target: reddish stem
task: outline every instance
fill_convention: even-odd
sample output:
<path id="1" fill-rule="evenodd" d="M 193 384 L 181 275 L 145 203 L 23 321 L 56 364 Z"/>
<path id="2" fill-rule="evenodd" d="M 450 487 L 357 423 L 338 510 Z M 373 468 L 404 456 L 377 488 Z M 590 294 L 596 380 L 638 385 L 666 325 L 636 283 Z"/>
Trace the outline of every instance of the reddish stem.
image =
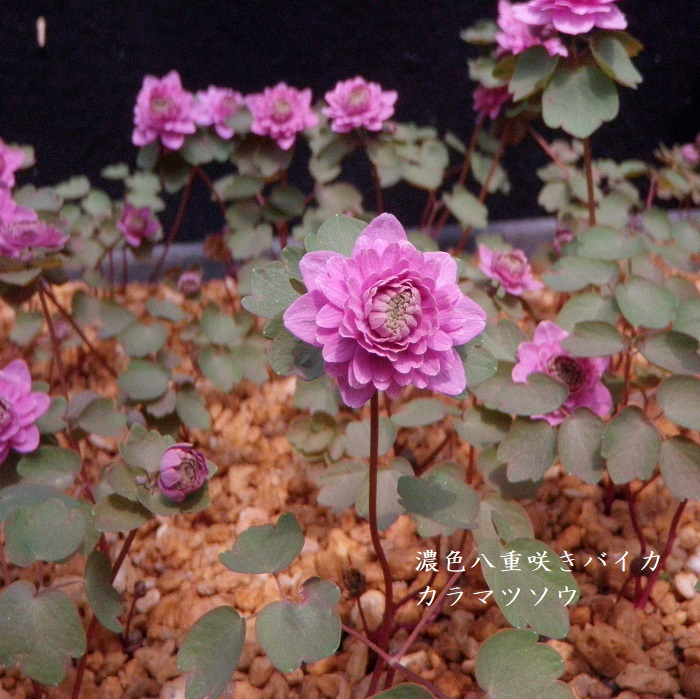
<path id="1" fill-rule="evenodd" d="M 370 400 L 370 447 L 369 470 L 369 511 L 368 515 L 372 544 L 383 574 L 385 593 L 385 609 L 378 635 L 378 644 L 385 650 L 388 644 L 394 612 L 393 593 L 393 586 L 390 568 L 384 551 L 381 544 L 377 521 L 378 467 L 379 398 L 376 390 Z M 376 690 L 385 663 L 381 655 L 377 661 L 367 695 L 371 696 Z"/>
<path id="2" fill-rule="evenodd" d="M 86 651 L 81 657 L 78 664 L 75 681 L 71 695 L 71 699 L 78 699 L 79 697 L 84 675 L 87 657 L 90 643 L 97 629 L 97 617 L 93 615 L 86 632 Z M 112 583 L 118 573 L 138 530 L 134 529 L 128 534 L 113 566 L 110 581 Z"/>
<path id="3" fill-rule="evenodd" d="M 552 161 L 554 163 L 558 166 L 568 181 L 570 172 L 567 166 L 559 158 L 556 153 L 542 136 L 536 132 L 532 126 L 528 126 L 528 132 Z"/>
<path id="4" fill-rule="evenodd" d="M 592 227 L 596 225 L 596 217 L 595 198 L 592 167 L 592 154 L 590 138 L 586 138 L 583 140 L 584 150 L 584 157 L 588 199 L 589 225 Z"/>
<path id="5" fill-rule="evenodd" d="M 632 492 L 629 482 L 626 486 L 626 493 L 629 509 L 631 522 L 636 535 L 640 543 L 640 556 L 644 556 L 646 554 L 647 546 L 645 538 L 638 520 L 636 504 L 636 500 L 637 496 L 641 490 L 636 493 Z"/>
<path id="6" fill-rule="evenodd" d="M 149 280 L 152 284 L 159 276 L 168 254 L 183 221 L 184 215 L 190 196 L 194 178 L 197 173 L 197 169 L 193 168 L 190 172 L 175 220 L 171 229 L 163 251 Z"/>
<path id="7" fill-rule="evenodd" d="M 650 597 L 654 584 L 658 579 L 664 567 L 666 561 L 671 552 L 675 539 L 682 514 L 687 504 L 687 500 L 682 501 L 684 502 L 679 503 L 670 526 L 666 545 L 655 568 L 651 573 L 644 588 L 641 593 L 635 600 L 634 605 L 635 609 L 643 609 Z"/>

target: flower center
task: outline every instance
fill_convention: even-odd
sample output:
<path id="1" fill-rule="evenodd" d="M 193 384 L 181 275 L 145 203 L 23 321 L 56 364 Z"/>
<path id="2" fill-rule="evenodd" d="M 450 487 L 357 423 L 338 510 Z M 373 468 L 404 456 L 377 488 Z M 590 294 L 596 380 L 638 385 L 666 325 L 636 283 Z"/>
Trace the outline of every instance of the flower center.
<path id="1" fill-rule="evenodd" d="M 348 96 L 347 105 L 347 111 L 352 114 L 357 114 L 365 111 L 369 105 L 369 91 L 367 86 L 361 85 L 353 88 Z"/>
<path id="2" fill-rule="evenodd" d="M 550 367 L 555 377 L 567 386 L 571 394 L 581 389 L 585 382 L 586 376 L 585 369 L 581 362 L 572 357 L 564 355 L 559 355 L 552 360 Z"/>
<path id="3" fill-rule="evenodd" d="M 154 91 L 151 97 L 150 104 L 151 112 L 156 118 L 163 119 L 171 117 L 176 110 L 176 105 L 174 100 L 169 95 L 160 93 L 159 91 Z"/>
<path id="4" fill-rule="evenodd" d="M 285 98 L 280 98 L 275 101 L 272 110 L 272 119 L 278 123 L 282 123 L 288 120 L 293 110 L 292 106 L 289 100 Z"/>
<path id="5" fill-rule="evenodd" d="M 199 468 L 196 458 L 191 455 L 187 454 L 182 456 L 178 470 L 178 474 L 180 482 L 180 486 L 184 489 L 190 488 L 198 483 L 198 478 Z"/>
<path id="6" fill-rule="evenodd" d="M 140 215 L 132 215 L 129 220 L 129 228 L 135 233 L 143 233 L 146 228 L 146 220 Z"/>
<path id="7" fill-rule="evenodd" d="M 8 401 L 4 397 L 0 396 L 0 433 L 12 422 L 13 414 L 12 410 Z"/>
<path id="8" fill-rule="evenodd" d="M 526 264 L 521 255 L 514 252 L 509 252 L 500 256 L 497 261 L 497 267 L 502 271 L 514 277 L 520 277 L 526 272 Z"/>
<path id="9" fill-rule="evenodd" d="M 394 287 L 382 289 L 375 295 L 368 318 L 370 327 L 383 337 L 395 340 L 402 340 L 417 326 L 422 314 L 419 292 L 411 286 L 404 284 L 398 288 Z"/>
<path id="10" fill-rule="evenodd" d="M 225 95 L 221 102 L 221 107 L 223 112 L 228 116 L 235 114 L 238 108 L 238 102 L 233 95 Z"/>

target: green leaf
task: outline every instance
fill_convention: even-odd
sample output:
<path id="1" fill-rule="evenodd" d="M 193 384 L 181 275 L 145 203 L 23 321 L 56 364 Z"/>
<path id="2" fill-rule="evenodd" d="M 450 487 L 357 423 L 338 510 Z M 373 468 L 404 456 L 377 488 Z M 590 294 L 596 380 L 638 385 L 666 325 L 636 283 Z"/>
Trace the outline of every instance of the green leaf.
<path id="1" fill-rule="evenodd" d="M 112 585 L 112 568 L 109 558 L 100 551 L 93 551 L 88 558 L 85 569 L 84 580 L 85 593 L 89 603 L 97 618 L 104 627 L 114 633 L 121 633 L 124 629 L 118 618 L 124 611 L 124 604 L 122 598 Z"/>
<path id="2" fill-rule="evenodd" d="M 599 66 L 608 77 L 625 86 L 635 89 L 642 80 L 642 77 L 631 61 L 625 48 L 619 40 L 605 32 L 603 32 L 590 42 L 591 53 Z"/>
<path id="3" fill-rule="evenodd" d="M 278 184 L 271 190 L 266 204 L 263 208 L 263 216 L 268 220 L 274 223 L 291 219 L 302 215 L 306 204 L 306 197 L 303 191 L 296 187 L 289 185 Z"/>
<path id="4" fill-rule="evenodd" d="M 224 392 L 228 392 L 237 384 L 241 381 L 242 377 L 233 357 L 231 350 L 224 348 L 217 348 L 210 344 L 203 348 L 198 357 L 198 364 L 204 376 L 208 379 L 220 390 Z"/>
<path id="5" fill-rule="evenodd" d="M 485 228 L 487 225 L 488 211 L 485 205 L 480 202 L 475 196 L 462 185 L 456 185 L 451 193 L 443 193 L 443 199 L 445 204 L 449 210 L 456 218 L 462 228 Z"/>
<path id="6" fill-rule="evenodd" d="M 641 340 L 637 346 L 644 357 L 651 363 L 675 374 L 686 375 L 694 375 L 700 373 L 700 355 L 698 351 L 699 343 L 697 339 L 681 332 L 671 331 L 662 331 L 648 336 Z"/>
<path id="7" fill-rule="evenodd" d="M 72 600 L 60 589 L 47 590 L 37 594 L 33 585 L 27 581 L 21 580 L 9 585 L 0 595 L 0 664 L 9 669 L 17 663 L 25 674 L 37 682 L 47 685 L 57 685 L 65 678 L 72 659 L 81 657 L 86 652 L 86 638 L 78 612 Z"/>
<path id="8" fill-rule="evenodd" d="M 674 330 L 687 334 L 700 340 L 700 299 L 694 298 L 688 300 L 681 304 L 673 322 L 673 326 Z"/>
<path id="9" fill-rule="evenodd" d="M 561 342 L 562 347 L 575 357 L 607 357 L 620 353 L 625 347 L 625 342 L 615 326 L 608 323 L 597 321 L 582 321 L 575 324 L 572 334 Z"/>
<path id="10" fill-rule="evenodd" d="M 511 500 L 507 500 L 497 494 L 490 494 L 482 499 L 479 515 L 479 526 L 476 533 L 480 536 L 485 536 L 488 522 L 494 528 L 494 532 L 489 534 L 493 539 L 496 535 L 505 542 L 521 538 L 534 538 L 533 527 L 527 512 L 523 506 Z"/>
<path id="11" fill-rule="evenodd" d="M 259 643 L 274 666 L 281 672 L 292 672 L 300 667 L 303 662 L 312 663 L 332 655 L 340 645 L 341 635 L 341 621 L 339 615 L 332 609 L 340 601 L 340 591 L 334 583 L 313 576 L 302 584 L 302 602 L 282 601 L 270 603 L 260 611 L 256 620 L 256 632 Z"/>
<path id="12" fill-rule="evenodd" d="M 551 128 L 562 128 L 571 135 L 578 138 L 587 138 L 600 127 L 602 123 L 612 120 L 617 116 L 619 109 L 619 98 L 615 85 L 605 74 L 595 67 L 583 65 L 572 67 L 560 64 L 544 91 L 542 98 L 543 117 L 545 124 Z"/>
<path id="13" fill-rule="evenodd" d="M 164 345 L 167 339 L 168 333 L 167 327 L 161 323 L 153 323 L 149 325 L 137 322 L 133 322 L 119 333 L 118 338 L 128 356 L 134 358 L 140 358 L 150 355 L 155 355 Z"/>
<path id="14" fill-rule="evenodd" d="M 248 260 L 261 255 L 270 250 L 273 241 L 272 226 L 268 223 L 262 223 L 254 227 L 243 228 L 232 232 L 226 236 L 226 244 L 232 256 L 236 260 Z"/>
<path id="15" fill-rule="evenodd" d="M 479 472 L 483 474 L 486 484 L 499 493 L 501 497 L 512 499 L 530 499 L 535 498 L 542 482 L 529 480 L 512 483 L 507 476 L 507 464 L 503 463 L 498 459 L 496 446 L 489 446 L 478 455 L 477 466 Z"/>
<path id="16" fill-rule="evenodd" d="M 37 450 L 22 457 L 16 467 L 18 475 L 30 482 L 41 483 L 62 490 L 71 485 L 81 466 L 81 460 L 79 455 L 71 449 L 66 449 L 56 446 L 40 446 Z"/>
<path id="17" fill-rule="evenodd" d="M 119 451 L 123 459 L 131 466 L 142 469 L 150 473 L 158 473 L 161 459 L 167 448 L 174 443 L 171 437 L 164 437 L 156 430 L 149 431 L 140 424 L 134 423 L 131 427 L 125 442 L 119 446 Z"/>
<path id="18" fill-rule="evenodd" d="M 542 46 L 535 46 L 518 55 L 513 75 L 508 84 L 508 88 L 513 97 L 513 101 L 516 102 L 531 96 L 541 89 L 553 73 L 559 62 L 559 56 L 550 56 L 547 50 Z"/>
<path id="19" fill-rule="evenodd" d="M 413 476 L 413 470 L 410 464 L 406 459 L 400 457 L 393 460 L 388 468 L 379 469 L 377 480 L 378 485 L 377 520 L 379 530 L 385 530 L 397 520 L 399 516 L 405 513 L 405 509 L 398 503 L 398 482 L 402 476 Z M 355 505 L 357 514 L 364 519 L 368 519 L 369 505 L 369 474 L 367 470 L 358 490 Z"/>
<path id="20" fill-rule="evenodd" d="M 239 535 L 231 550 L 220 554 L 219 559 L 224 566 L 235 572 L 248 574 L 277 573 L 290 566 L 302 550 L 304 543 L 304 536 L 296 517 L 289 512 L 280 516 L 276 524 L 268 524 L 250 527 Z"/>
<path id="21" fill-rule="evenodd" d="M 345 182 L 337 182 L 323 186 L 319 185 L 316 188 L 316 200 L 320 208 L 329 214 L 337 214 L 341 215 L 346 211 L 361 211 L 362 207 L 363 195 L 357 188 L 350 184 Z"/>
<path id="22" fill-rule="evenodd" d="M 200 326 L 202 331 L 211 343 L 221 345 L 232 347 L 239 344 L 245 332 L 241 327 L 237 326 L 233 317 L 225 313 L 215 303 L 210 303 L 205 307 L 200 320 Z"/>
<path id="23" fill-rule="evenodd" d="M 242 305 L 248 311 L 264 318 L 270 319 L 284 312 L 293 301 L 300 295 L 292 286 L 290 282 L 290 274 L 280 262 L 271 262 L 255 268 L 251 275 L 251 295 L 242 298 Z"/>
<path id="24" fill-rule="evenodd" d="M 600 481 L 605 469 L 605 462 L 601 453 L 601 442 L 605 427 L 605 423 L 595 414 L 587 408 L 577 408 L 572 414 L 566 417 L 559 427 L 557 440 L 559 457 L 564 468 L 568 473 L 576 476 L 589 484 L 594 485 Z"/>
<path id="25" fill-rule="evenodd" d="M 88 195 L 82 200 L 82 206 L 86 213 L 98 219 L 103 219 L 111 215 L 112 211 L 112 202 L 108 195 L 103 191 L 99 189 L 92 189 Z"/>
<path id="26" fill-rule="evenodd" d="M 619 316 L 619 311 L 613 296 L 602 296 L 596 293 L 590 292 L 576 295 L 568 300 L 557 316 L 556 324 L 570 333 L 578 322 L 584 317 L 590 321 L 598 321 L 615 325 Z"/>
<path id="27" fill-rule="evenodd" d="M 586 230 L 577 237 L 577 254 L 581 257 L 591 259 L 599 259 L 612 261 L 626 259 L 637 253 L 642 247 L 641 239 L 639 238 L 608 227 L 599 226 Z"/>
<path id="28" fill-rule="evenodd" d="M 471 487 L 462 481 L 442 471 L 438 467 L 422 478 L 407 476 L 401 477 L 398 482 L 399 503 L 410 512 L 420 515 L 451 529 L 471 529 L 479 509 L 479 497 Z"/>
<path id="29" fill-rule="evenodd" d="M 41 330 L 44 320 L 43 313 L 36 311 L 31 312 L 18 312 L 15 318 L 15 322 L 9 337 L 11 341 L 23 347 L 27 346 L 32 340 L 34 340 Z"/>
<path id="30" fill-rule="evenodd" d="M 176 410 L 178 416 L 187 427 L 208 430 L 211 426 L 211 417 L 204 399 L 190 383 L 180 387 L 177 393 Z"/>
<path id="31" fill-rule="evenodd" d="M 498 411 L 494 411 L 480 406 L 475 406 L 466 411 L 462 422 L 455 422 L 454 427 L 461 439 L 481 450 L 487 447 L 500 442 L 507 432 L 512 422 L 510 417 Z"/>
<path id="32" fill-rule="evenodd" d="M 487 19 L 480 19 L 472 26 L 460 32 L 460 39 L 468 43 L 478 45 L 489 45 L 495 43 L 495 38 L 499 30 L 497 25 L 493 20 Z M 401 699 L 401 696 L 396 696 L 396 699 Z M 390 699 L 388 694 L 385 699 Z M 407 695 L 406 699 L 409 699 Z"/>
<path id="33" fill-rule="evenodd" d="M 129 176 L 129 168 L 127 164 L 123 163 L 119 163 L 106 166 L 100 171 L 101 178 L 113 180 L 122 180 Z"/>
<path id="34" fill-rule="evenodd" d="M 692 253 L 696 253 L 700 252 L 700 231 L 697 226 L 691 221 L 685 220 L 671 222 L 671 235 L 678 245 L 686 251 Z"/>
<path id="35" fill-rule="evenodd" d="M 360 486 L 368 470 L 367 464 L 353 461 L 342 461 L 326 469 L 318 479 L 319 490 L 317 501 L 320 505 L 330 507 L 334 513 L 338 514 L 355 503 Z"/>
<path id="36" fill-rule="evenodd" d="M 126 419 L 123 414 L 115 410 L 113 400 L 109 398 L 99 398 L 90 401 L 74 420 L 69 420 L 74 426 L 88 433 L 103 436 L 119 437 L 126 424 Z"/>
<path id="37" fill-rule="evenodd" d="M 154 318 L 158 318 L 177 323 L 185 319 L 189 316 L 175 303 L 166 299 L 160 300 L 152 297 L 147 300 L 146 306 L 147 310 Z"/>
<path id="38" fill-rule="evenodd" d="M 615 484 L 623 484 L 635 479 L 647 480 L 651 475 L 657 463 L 661 442 L 661 438 L 655 426 L 645 419 L 644 412 L 636 406 L 628 406 L 616 415 L 604 431 L 601 444 L 601 454 L 605 459 L 610 476 Z"/>
<path id="39" fill-rule="evenodd" d="M 554 411 L 562 405 L 568 396 L 568 390 L 563 384 L 543 374 L 533 373 L 528 378 L 527 383 L 517 383 L 512 380 L 511 375 L 512 366 L 503 364 L 496 375 L 475 387 L 471 392 L 488 408 L 511 414 L 530 416 L 535 415 L 543 415 Z"/>
<path id="40" fill-rule="evenodd" d="M 79 199 L 87 195 L 90 190 L 90 183 L 87 177 L 81 175 L 72 177 L 68 180 L 54 187 L 56 194 L 63 199 Z"/>
<path id="41" fill-rule="evenodd" d="M 535 480 L 540 480 L 553 463 L 556 455 L 556 431 L 544 420 L 531 420 L 517 419 L 513 424 L 505 437 L 498 446 L 497 453 L 499 460 L 507 464 L 507 476 L 510 481 Z"/>
<path id="42" fill-rule="evenodd" d="M 642 213 L 641 216 L 645 228 L 650 235 L 658 242 L 663 242 L 668 241 L 671 237 L 671 226 L 667 211 L 655 207 L 651 207 Z"/>
<path id="43" fill-rule="evenodd" d="M 591 285 L 601 286 L 615 283 L 619 276 L 619 269 L 616 263 L 607 261 L 586 259 L 575 257 L 563 257 L 554 264 L 551 271 L 542 275 L 543 282 L 553 290 L 568 292 L 581 290 Z"/>
<path id="44" fill-rule="evenodd" d="M 136 318 L 133 313 L 120 304 L 115 301 L 109 299 L 100 301 L 99 310 L 99 321 L 101 325 L 98 335 L 102 339 L 107 339 L 115 337 L 131 323 L 135 322 Z"/>
<path id="45" fill-rule="evenodd" d="M 674 319 L 679 303 L 678 298 L 668 290 L 646 279 L 639 277 L 630 277 L 626 283 L 617 286 L 615 293 L 618 306 L 625 317 L 632 325 L 650 328 L 663 328 Z"/>
<path id="46" fill-rule="evenodd" d="M 93 512 L 95 516 L 95 525 L 100 532 L 126 532 L 138 528 L 150 520 L 152 513 L 140 503 L 132 501 L 122 496 L 115 494 L 110 494 L 97 502 L 93 508 Z"/>
<path id="47" fill-rule="evenodd" d="M 244 645 L 246 630 L 245 622 L 236 610 L 228 606 L 219 606 L 209 611 L 197 620 L 185 637 L 177 655 L 178 670 L 188 673 L 185 694 L 185 699 L 215 699 L 223 693 L 238 666 Z"/>
<path id="48" fill-rule="evenodd" d="M 575 695 L 565 683 L 557 680 L 564 672 L 565 666 L 561 656 L 552 647 L 538 642 L 538 636 L 535 632 L 516 629 L 503 629 L 488 638 L 481 646 L 477 656 L 475 671 L 478 684 L 487 692 L 487 699 L 516 699 L 522 697 L 536 697 L 540 699 L 575 699 Z"/>
<path id="49" fill-rule="evenodd" d="M 677 500 L 700 500 L 700 447 L 693 441 L 683 436 L 676 436 L 664 441 L 661 447 L 659 457 L 659 464 L 663 481 Z"/>
<path id="50" fill-rule="evenodd" d="M 167 390 L 170 377 L 168 372 L 159 365 L 143 359 L 134 359 L 129 364 L 125 371 L 118 377 L 117 382 L 121 390 L 123 390 L 129 399 L 133 401 L 148 401 L 157 399 L 164 395 Z"/>
<path id="51" fill-rule="evenodd" d="M 65 417 L 67 402 L 63 396 L 52 397 L 49 410 L 34 422 L 42 435 L 47 434 L 53 434 L 64 429 L 66 425 L 65 421 Z"/>
<path id="52" fill-rule="evenodd" d="M 695 377 L 671 377 L 665 380 L 657 389 L 656 398 L 666 417 L 679 426 L 694 430 L 700 431 L 700 412 L 697 407 L 700 403 L 700 381 Z"/>
<path id="53" fill-rule="evenodd" d="M 392 422 L 398 427 L 416 427 L 430 425 L 441 421 L 446 416 L 446 409 L 444 404 L 436 398 L 418 398 L 402 406 L 401 410 L 393 414 L 391 418 Z"/>
<path id="54" fill-rule="evenodd" d="M 322 224 L 317 233 L 307 236 L 304 241 L 307 251 L 330 250 L 349 257 L 352 253 L 356 242 L 367 223 L 354 218 L 338 215 L 334 215 Z"/>
<path id="55" fill-rule="evenodd" d="M 281 316 L 272 320 L 265 329 L 266 336 L 274 338 L 273 343 L 268 352 L 268 360 L 272 369 L 281 376 L 295 375 L 304 380 L 314 380 L 324 375 L 324 369 L 325 365 L 320 348 L 311 345 L 297 338 L 284 327 Z"/>
<path id="56" fill-rule="evenodd" d="M 480 336 L 482 348 L 488 351 L 496 359 L 500 361 L 511 362 L 515 361 L 517 350 L 520 344 L 526 339 L 522 330 L 514 322 L 504 319 L 496 324 L 489 324 Z"/>
<path id="57" fill-rule="evenodd" d="M 481 336 L 465 344 L 455 348 L 462 360 L 464 366 L 468 389 L 469 388 L 476 386 L 491 377 L 496 373 L 498 365 L 495 357 L 489 350 L 482 346 L 483 340 Z"/>
<path id="58" fill-rule="evenodd" d="M 359 422 L 351 422 L 347 426 L 344 438 L 345 447 L 348 454 L 357 458 L 369 458 L 370 454 L 370 419 Z M 383 416 L 379 417 L 378 439 L 379 437 L 378 452 L 380 456 L 386 453 L 394 444 L 397 432 L 395 424 L 389 418 Z"/>
<path id="59" fill-rule="evenodd" d="M 336 388 L 331 384 L 331 379 L 324 375 L 312 381 L 303 381 L 297 382 L 295 394 L 295 404 L 297 408 L 304 410 L 308 410 L 312 413 L 317 412 L 324 412 L 330 415 L 337 415 L 339 404 Z"/>
<path id="60" fill-rule="evenodd" d="M 9 560 L 17 565 L 26 566 L 35 561 L 45 561 L 49 562 L 60 561 L 67 558 L 77 551 L 82 541 L 85 530 L 85 522 L 78 509 L 69 507 L 60 499 L 54 498 L 37 505 L 30 505 L 13 511 L 5 522 L 5 533 Z"/>
<path id="61" fill-rule="evenodd" d="M 503 546 L 498 539 L 486 536 L 480 527 L 474 534 L 482 559 L 481 568 L 485 581 L 500 609 L 509 623 L 518 628 L 530 627 L 539 634 L 553 638 L 565 638 L 569 630 L 569 616 L 565 602 L 575 603 L 579 595 L 579 588 L 570 570 L 562 567 L 562 562 L 556 552 L 542 542 L 531 538 L 520 538 L 509 541 Z M 516 563 L 515 568 L 504 565 L 509 558 Z M 484 556 L 494 567 L 492 568 L 482 560 Z M 535 605 L 541 595 L 540 603 Z M 515 597 L 517 588 L 520 593 Z"/>

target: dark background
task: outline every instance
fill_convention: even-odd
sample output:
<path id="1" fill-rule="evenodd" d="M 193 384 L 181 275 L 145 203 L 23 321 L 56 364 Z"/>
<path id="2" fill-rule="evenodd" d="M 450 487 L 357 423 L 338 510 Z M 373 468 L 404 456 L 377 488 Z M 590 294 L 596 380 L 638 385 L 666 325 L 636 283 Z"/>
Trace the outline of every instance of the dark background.
<path id="1" fill-rule="evenodd" d="M 400 93 L 395 118 L 452 131 L 466 140 L 473 124 L 471 89 L 466 63 L 474 50 L 459 39 L 459 31 L 480 17 L 496 15 L 496 0 L 203 0 L 195 1 L 135 0 L 11 0 L 0 7 L 0 136 L 7 141 L 34 144 L 38 165 L 20 179 L 42 186 L 84 172 L 97 184 L 102 166 L 121 161 L 134 165 L 136 150 L 131 144 L 133 105 L 145 73 L 161 76 L 174 67 L 180 72 L 185 88 L 194 91 L 215 84 L 251 93 L 282 80 L 299 88 L 310 86 L 319 98 L 339 80 L 360 74 Z M 651 159 L 657 143 L 689 142 L 700 128 L 700 4 L 695 0 L 622 0 L 619 5 L 629 19 L 629 29 L 646 47 L 635 61 L 645 80 L 636 92 L 621 87 L 621 115 L 593 135 L 594 157 Z M 491 218 L 497 220 L 542 214 L 535 200 L 540 187 L 533 171 L 546 160 L 535 144 L 527 141 L 506 157 L 513 184 L 511 197 L 490 199 Z M 207 213 L 205 192 L 199 190 L 193 213 L 188 214 L 186 236 L 195 238 L 218 224 L 215 212 Z M 400 186 L 387 194 L 387 208 L 412 224 L 421 206 Z M 36 45 L 36 17 L 46 17 L 48 39 L 44 49 Z M 362 172 L 355 177 L 362 188 L 370 184 Z M 543 125 L 541 130 L 549 139 L 553 136 Z"/>

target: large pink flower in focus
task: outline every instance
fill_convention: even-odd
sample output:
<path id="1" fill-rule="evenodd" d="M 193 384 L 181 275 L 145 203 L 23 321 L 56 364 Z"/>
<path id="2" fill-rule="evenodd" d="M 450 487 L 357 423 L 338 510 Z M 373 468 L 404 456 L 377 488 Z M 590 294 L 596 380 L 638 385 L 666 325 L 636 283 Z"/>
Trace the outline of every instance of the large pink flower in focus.
<path id="1" fill-rule="evenodd" d="M 32 392 L 32 380 L 27 364 L 22 360 L 16 359 L 0 371 L 0 463 L 4 462 L 11 448 L 20 453 L 28 453 L 34 451 L 39 445 L 39 431 L 34 422 L 48 410 L 51 401 L 47 394 L 39 392 Z"/>
<path id="2" fill-rule="evenodd" d="M 174 150 L 181 148 L 187 135 L 195 133 L 196 129 L 193 110 L 194 98 L 191 93 L 183 89 L 178 71 L 172 70 L 162 78 L 147 75 L 144 79 L 142 88 L 138 95 L 134 111 L 135 128 L 132 135 L 132 143 L 137 146 L 145 146 L 159 139 L 165 147 Z"/>
<path id="3" fill-rule="evenodd" d="M 15 172 L 22 167 L 24 160 L 24 153 L 21 149 L 12 147 L 8 145 L 0 138 L 0 185 L 10 188 L 15 186 Z"/>
<path id="4" fill-rule="evenodd" d="M 540 45 L 545 47 L 550 56 L 559 55 L 564 57 L 568 56 L 568 51 L 561 41 L 557 36 L 552 36 L 554 29 L 550 24 L 540 27 L 533 27 L 519 19 L 514 15 L 512 3 L 508 0 L 499 0 L 497 23 L 500 31 L 496 35 L 496 41 L 499 46 L 497 53 L 499 56 L 505 53 L 519 54 L 531 47 Z"/>
<path id="5" fill-rule="evenodd" d="M 282 82 L 273 87 L 267 88 L 261 93 L 250 95 L 246 98 L 247 105 L 253 115 L 252 132 L 262 136 L 268 136 L 277 141 L 278 145 L 284 150 L 288 150 L 294 144 L 297 133 L 318 124 L 318 118 L 311 108 L 312 93 L 310 89 L 298 90 Z"/>
<path id="6" fill-rule="evenodd" d="M 627 25 L 626 18 L 615 4 L 616 0 L 532 0 L 524 4 L 513 6 L 513 16 L 527 24 L 538 26 L 552 24 L 556 30 L 569 35 L 576 35 L 586 33 L 595 27 L 610 30 L 624 30 Z"/>
<path id="7" fill-rule="evenodd" d="M 233 137 L 235 131 L 227 125 L 227 120 L 237 112 L 240 106 L 245 103 L 242 94 L 232 89 L 209 86 L 206 91 L 197 92 L 194 113 L 196 124 L 203 126 L 213 126 L 218 135 L 223 139 L 229 139 Z"/>
<path id="8" fill-rule="evenodd" d="M 545 286 L 533 276 L 529 262 L 524 252 L 518 249 L 506 252 L 494 251 L 483 245 L 479 245 L 478 250 L 480 259 L 479 268 L 487 277 L 498 282 L 510 294 L 520 296 L 523 292 L 540 290 Z"/>
<path id="9" fill-rule="evenodd" d="M 394 106 L 398 95 L 396 91 L 383 91 L 380 84 L 372 82 L 368 82 L 360 77 L 338 82 L 333 90 L 326 93 L 325 98 L 328 105 L 321 110 L 331 121 L 331 130 L 338 133 L 346 133 L 358 128 L 363 127 L 372 131 L 381 131 L 384 122 L 394 114 Z"/>
<path id="10" fill-rule="evenodd" d="M 126 201 L 121 217 L 117 224 L 118 229 L 122 232 L 127 243 L 133 247 L 139 247 L 144 240 L 154 241 L 160 232 L 160 225 L 158 220 L 153 214 L 152 210 L 148 207 L 138 208 Z"/>
<path id="11" fill-rule="evenodd" d="M 501 112 L 504 105 L 508 103 L 511 99 L 511 95 L 508 89 L 508 85 L 493 87 L 489 87 L 479 84 L 475 89 L 473 93 L 473 106 L 474 110 L 482 120 L 487 116 L 494 121 Z"/>
<path id="12" fill-rule="evenodd" d="M 332 251 L 309 252 L 300 261 L 300 270 L 308 292 L 294 301 L 283 315 L 285 327 L 300 339 L 322 349 L 326 373 L 337 378 L 342 398 L 349 407 L 360 408 L 377 389 L 395 398 L 409 384 L 450 395 L 459 395 L 467 387 L 463 364 L 455 348 L 474 338 L 484 329 L 486 316 L 481 307 L 463 294 L 457 284 L 457 267 L 454 258 L 443 252 L 420 252 L 408 241 L 404 229 L 393 215 L 383 214 L 370 223 L 360 235 L 349 258 Z"/>
<path id="13" fill-rule="evenodd" d="M 578 407 L 585 407 L 602 417 L 607 416 L 612 408 L 612 397 L 607 387 L 602 383 L 601 378 L 609 364 L 609 358 L 574 358 L 561 346 L 561 342 L 570 334 L 550 321 L 543 321 L 537 327 L 532 341 L 527 341 L 520 344 L 517 353 L 518 362 L 512 370 L 513 381 L 524 383 L 529 375 L 534 372 L 546 374 L 566 385 L 569 391 L 569 396 L 561 407 L 549 414 L 533 416 L 547 420 L 554 427 L 560 423 Z"/>

